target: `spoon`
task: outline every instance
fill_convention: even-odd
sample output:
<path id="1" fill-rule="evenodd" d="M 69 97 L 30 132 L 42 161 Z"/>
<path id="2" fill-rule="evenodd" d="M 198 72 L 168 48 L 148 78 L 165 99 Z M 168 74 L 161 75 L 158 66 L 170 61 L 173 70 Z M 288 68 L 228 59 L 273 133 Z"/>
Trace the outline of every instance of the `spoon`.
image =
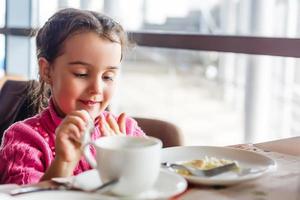
<path id="1" fill-rule="evenodd" d="M 63 183 L 62 181 L 53 181 L 58 184 L 60 185 L 56 186 L 52 185 L 48 186 L 29 186 L 14 189 L 9 192 L 10 195 L 13 196 L 30 193 L 43 191 L 58 190 L 79 190 L 81 191 L 94 193 L 95 192 L 102 192 L 110 186 L 116 185 L 115 184 L 119 181 L 116 179 L 109 181 L 94 189 L 90 190 L 85 190 L 77 187 L 73 187 L 72 183 L 71 183 L 68 181 Z"/>
<path id="2" fill-rule="evenodd" d="M 225 172 L 230 171 L 237 168 L 237 164 L 235 162 L 227 164 L 217 167 L 211 169 L 203 170 L 190 166 L 175 163 L 165 162 L 161 163 L 161 164 L 163 167 L 177 169 L 182 169 L 188 171 L 191 175 L 196 176 L 202 176 L 211 177 Z"/>

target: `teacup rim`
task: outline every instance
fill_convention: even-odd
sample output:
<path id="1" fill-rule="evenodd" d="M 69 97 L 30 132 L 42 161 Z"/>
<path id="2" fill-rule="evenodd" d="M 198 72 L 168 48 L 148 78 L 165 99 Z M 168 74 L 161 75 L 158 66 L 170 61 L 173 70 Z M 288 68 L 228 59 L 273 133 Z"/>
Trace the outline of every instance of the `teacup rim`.
<path id="1" fill-rule="evenodd" d="M 150 136 L 128 136 L 130 135 L 124 136 L 117 135 L 115 136 L 111 136 L 101 137 L 97 139 L 94 141 L 95 147 L 108 149 L 111 150 L 117 150 L 122 149 L 128 151 L 135 151 L 138 149 L 142 150 L 145 149 L 152 148 L 156 146 L 158 146 L 161 148 L 163 147 L 162 142 L 160 139 Z M 103 147 L 104 146 L 100 145 L 100 142 L 103 142 L 103 140 L 108 140 L 113 138 L 119 138 L 134 139 L 149 139 L 154 143 L 147 146 L 143 146 L 143 148 L 138 147 L 128 148 L 118 148 L 109 146 Z"/>

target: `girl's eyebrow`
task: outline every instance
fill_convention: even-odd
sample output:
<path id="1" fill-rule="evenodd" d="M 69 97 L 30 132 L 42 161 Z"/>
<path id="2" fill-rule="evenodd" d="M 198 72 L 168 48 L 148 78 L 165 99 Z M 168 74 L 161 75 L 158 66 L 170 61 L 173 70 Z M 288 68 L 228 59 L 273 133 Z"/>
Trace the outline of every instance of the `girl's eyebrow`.
<path id="1" fill-rule="evenodd" d="M 74 61 L 67 63 L 70 65 L 83 65 L 88 67 L 92 67 L 93 65 L 89 63 L 82 61 Z M 118 69 L 121 67 L 119 66 L 107 66 L 107 69 Z"/>
<path id="2" fill-rule="evenodd" d="M 82 61 L 72 61 L 67 63 L 70 65 L 82 65 L 90 67 L 92 67 L 92 64 Z"/>

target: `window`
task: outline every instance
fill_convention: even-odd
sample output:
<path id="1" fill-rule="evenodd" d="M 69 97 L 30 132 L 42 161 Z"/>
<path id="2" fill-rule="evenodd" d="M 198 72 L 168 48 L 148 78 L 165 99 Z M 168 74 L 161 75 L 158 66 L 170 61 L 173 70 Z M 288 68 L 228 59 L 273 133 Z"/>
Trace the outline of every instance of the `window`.
<path id="1" fill-rule="evenodd" d="M 142 48 L 138 47 L 127 58 L 123 66 L 123 76 L 120 84 L 121 88 L 117 96 L 118 100 L 119 110 L 128 111 L 130 115 L 159 118 L 174 122 L 183 130 L 187 144 L 192 145 L 200 144 L 205 145 L 225 145 L 248 142 L 254 142 L 298 135 L 300 131 L 299 120 L 300 108 L 298 104 L 299 98 L 299 69 L 299 62 L 294 58 L 289 58 L 269 56 L 258 56 L 242 54 L 194 51 L 182 50 L 172 50 L 160 48 Z M 257 132 L 261 134 L 252 134 Z"/>
<path id="2" fill-rule="evenodd" d="M 80 8 L 90 10 L 98 11 L 98 12 L 102 11 L 103 7 L 103 1 L 99 0 L 55 0 L 49 1 L 39 0 L 39 24 L 40 26 L 44 24 L 50 16 L 54 13 L 59 9 L 70 7 L 76 8 Z"/>
<path id="3" fill-rule="evenodd" d="M 5 36 L 1 34 L 0 35 L 0 78 L 4 76 L 4 69 L 5 65 L 4 67 L 5 61 Z"/>
<path id="4" fill-rule="evenodd" d="M 6 4 L 6 0 L 0 0 L 0 27 L 4 27 L 5 25 L 5 12 Z"/>
<path id="5" fill-rule="evenodd" d="M 300 98 L 299 62 L 298 58 L 288 58 L 279 56 L 299 56 L 296 52 L 300 52 L 299 45 L 295 47 L 291 41 L 297 40 L 294 45 L 299 44 L 299 40 L 286 38 L 299 38 L 300 34 L 300 2 L 293 0 L 270 0 L 266 1 L 252 0 L 213 0 L 209 1 L 187 0 L 129 0 L 98 0 L 57 0 L 49 1 L 39 0 L 39 11 L 32 9 L 38 12 L 39 27 L 57 10 L 66 7 L 80 8 L 98 11 L 108 15 L 120 22 L 127 30 L 136 35 L 142 35 L 148 32 L 157 34 L 156 38 L 165 39 L 162 35 L 168 33 L 179 35 L 184 34 L 191 38 L 191 34 L 198 36 L 207 36 L 214 41 L 214 47 L 220 47 L 216 52 L 199 46 L 193 50 L 184 50 L 186 44 L 173 38 L 164 46 L 157 43 L 151 47 L 145 47 L 152 42 L 145 40 L 125 58 L 123 65 L 123 74 L 119 91 L 112 107 L 118 112 L 124 111 L 133 116 L 139 116 L 161 118 L 175 123 L 182 129 L 185 136 L 186 144 L 221 145 L 249 142 L 255 142 L 298 135 L 300 134 L 300 126 L 297 122 L 300 115 L 299 111 Z M 279 49 L 286 49 L 287 54 L 270 54 L 276 56 L 251 55 L 247 53 L 266 54 L 267 47 L 251 52 L 237 51 L 238 47 L 225 38 L 230 36 L 234 39 L 241 38 L 246 41 L 252 41 L 254 36 L 260 39 L 270 38 Z M 278 45 L 280 39 L 275 37 L 284 37 L 283 46 Z M 26 63 L 26 58 L 17 60 L 21 63 Z M 4 48 L 4 36 L 1 45 L 0 50 Z M 227 49 L 228 53 L 222 53 L 222 49 Z M 202 37 L 201 43 L 208 41 Z M 177 49 L 172 49 L 175 42 Z M 200 41 L 192 40 L 191 44 Z M 255 48 L 260 43 L 254 43 Z M 166 49 L 157 47 L 168 47 Z M 288 46 L 292 44 L 293 48 Z M 14 6 L 10 7 L 15 10 Z"/>
<path id="6" fill-rule="evenodd" d="M 4 72 L 5 56 L 5 36 L 2 34 L 0 34 L 0 78 L 4 76 Z M 4 0 L 0 0 L 0 28 L 3 27 L 5 27 L 5 13 L 6 1 Z"/>
<path id="7" fill-rule="evenodd" d="M 299 37 L 300 2 L 296 0 L 270 0 L 266 1 L 236 0 L 214 0 L 206 1 L 192 0 L 188 1 L 184 0 L 163 0 L 154 0 L 134 1 L 129 10 L 127 6 L 128 0 L 119 1 L 115 0 L 113 1 L 107 1 L 107 7 L 112 8 L 105 11 L 117 18 L 128 29 L 134 31 L 156 31 L 181 32 L 220 35 L 232 35 L 278 37 Z"/>
<path id="8" fill-rule="evenodd" d="M 47 1 L 43 0 L 39 0 L 39 7 L 38 12 L 39 10 L 38 17 L 39 15 L 38 20 L 39 27 L 43 25 L 48 19 L 58 8 L 58 0 Z"/>

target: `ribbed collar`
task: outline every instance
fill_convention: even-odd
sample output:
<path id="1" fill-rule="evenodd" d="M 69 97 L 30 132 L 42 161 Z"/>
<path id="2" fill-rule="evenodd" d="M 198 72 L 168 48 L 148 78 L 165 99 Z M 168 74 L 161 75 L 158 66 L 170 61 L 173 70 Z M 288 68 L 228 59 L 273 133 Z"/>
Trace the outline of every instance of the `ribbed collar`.
<path id="1" fill-rule="evenodd" d="M 54 124 L 55 128 L 58 127 L 61 122 L 62 122 L 63 118 L 59 117 L 55 109 L 54 103 L 52 98 L 50 98 L 49 103 L 49 110 L 51 118 Z"/>
<path id="2" fill-rule="evenodd" d="M 48 107 L 43 111 L 41 112 L 40 117 L 40 122 L 49 134 L 50 133 L 55 133 L 56 128 L 57 128 L 62 121 L 63 118 L 59 117 L 54 107 L 54 104 L 52 98 L 50 98 Z"/>

